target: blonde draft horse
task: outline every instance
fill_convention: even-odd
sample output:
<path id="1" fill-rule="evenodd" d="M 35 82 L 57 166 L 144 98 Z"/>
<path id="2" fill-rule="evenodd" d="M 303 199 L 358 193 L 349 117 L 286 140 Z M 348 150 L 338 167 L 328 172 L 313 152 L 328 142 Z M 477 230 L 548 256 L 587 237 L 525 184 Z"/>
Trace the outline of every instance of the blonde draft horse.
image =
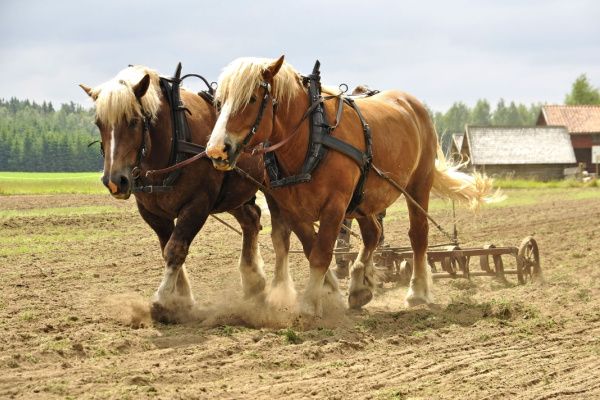
<path id="1" fill-rule="evenodd" d="M 260 228 L 260 208 L 249 201 L 257 189 L 235 173 L 216 171 L 208 160 L 204 159 L 184 168 L 171 191 L 154 193 L 134 192 L 138 210 L 144 220 L 157 234 L 165 263 L 164 277 L 153 299 L 152 315 L 155 319 L 165 322 L 177 322 L 187 318 L 194 300 L 184 263 L 191 243 L 211 213 L 230 212 L 240 224 L 243 232 L 242 251 L 239 263 L 244 293 L 249 296 L 261 293 L 265 285 L 262 259 L 258 247 L 258 235 Z M 102 181 L 115 199 L 128 199 L 134 188 L 133 168 L 139 163 L 142 171 L 165 168 L 169 163 L 173 125 L 171 109 L 161 88 L 157 72 L 144 66 L 132 66 L 121 71 L 112 79 L 94 88 L 81 84 L 82 89 L 95 101 L 96 124 L 100 130 L 104 159 L 104 168 Z M 216 112 L 212 104 L 195 93 L 182 89 L 180 93 L 182 101 L 190 113 L 187 118 L 192 142 L 204 146 L 216 120 Z M 263 165 L 259 160 L 246 157 L 240 162 L 254 178 L 262 178 Z M 161 185 L 163 176 L 151 179 L 144 178 L 146 184 Z M 145 143 L 147 154 L 139 160 L 140 148 Z M 131 238 L 130 246 L 134 247 L 138 244 L 136 238 Z M 149 122 L 147 131 L 143 128 L 145 119 Z"/>
<path id="2" fill-rule="evenodd" d="M 371 170 L 367 177 L 364 200 L 355 211 L 347 215 L 347 209 L 360 176 L 359 166 L 344 154 L 330 150 L 313 174 L 310 182 L 273 189 L 269 200 L 273 222 L 273 240 L 276 252 L 276 284 L 290 286 L 287 268 L 290 229 L 299 237 L 310 266 L 310 275 L 301 304 L 301 313 L 319 316 L 322 312 L 321 290 L 325 284 L 332 291 L 339 291 L 335 278 L 328 269 L 337 235 L 344 218 L 357 218 L 363 239 L 363 245 L 352 267 L 348 303 L 351 308 L 359 308 L 371 301 L 374 284 L 373 254 L 379 240 L 380 229 L 375 216 L 390 206 L 400 195 L 399 191 Z M 217 170 L 229 170 L 234 166 L 245 145 L 253 147 L 267 140 L 273 144 L 289 140 L 274 152 L 285 175 L 297 174 L 301 169 L 309 145 L 309 127 L 307 121 L 301 122 L 304 114 L 310 106 L 306 88 L 298 72 L 281 57 L 276 60 L 248 58 L 236 59 L 220 75 L 216 97 L 222 108 L 208 143 L 207 152 Z M 480 176 L 469 176 L 436 164 L 436 154 L 439 148 L 435 129 L 423 104 L 411 95 L 390 89 L 355 101 L 372 130 L 373 164 L 402 186 L 423 209 L 427 210 L 431 191 L 475 205 L 491 200 L 491 180 Z M 407 201 L 410 223 L 409 236 L 414 255 L 414 266 L 406 301 L 409 306 L 432 302 L 430 272 L 426 260 L 428 241 L 428 218 L 414 203 Z M 356 111 L 344 104 L 341 120 L 332 135 L 364 151 L 365 147 L 363 129 Z M 326 113 L 332 119 L 336 114 L 337 100 L 324 102 Z M 262 118 L 254 136 L 248 141 L 250 131 L 262 107 Z M 319 221 L 320 228 L 315 233 L 313 221 Z M 264 108 L 261 101 L 266 96 L 269 104 Z"/>

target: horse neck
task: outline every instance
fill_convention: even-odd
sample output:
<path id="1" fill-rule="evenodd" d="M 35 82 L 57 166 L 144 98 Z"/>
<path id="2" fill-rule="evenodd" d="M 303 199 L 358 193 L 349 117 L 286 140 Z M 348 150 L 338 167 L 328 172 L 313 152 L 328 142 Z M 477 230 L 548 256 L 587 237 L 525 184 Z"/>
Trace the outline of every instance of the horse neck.
<path id="1" fill-rule="evenodd" d="M 148 168 L 154 169 L 166 167 L 169 161 L 171 149 L 172 131 L 173 127 L 171 111 L 165 100 L 163 100 L 160 107 L 155 121 L 149 128 L 150 142 L 150 151 L 148 159 L 143 161 Z"/>
<path id="2" fill-rule="evenodd" d="M 300 88 L 293 97 L 287 104 L 280 104 L 275 116 L 273 131 L 270 142 L 275 144 L 287 139 L 291 135 L 295 135 L 286 144 L 276 151 L 277 157 L 280 165 L 287 174 L 299 172 L 302 167 L 308 147 L 309 139 L 309 119 L 305 118 L 301 123 L 299 127 L 298 126 L 309 106 L 308 97 L 307 93 Z"/>
<path id="3" fill-rule="evenodd" d="M 150 127 L 151 147 L 150 156 L 143 166 L 147 166 L 151 169 L 160 169 L 168 166 L 171 154 L 171 147 L 173 135 L 173 125 L 172 112 L 167 102 L 163 99 L 154 124 Z M 191 114 L 186 116 L 186 119 L 192 142 L 201 145 L 205 146 L 211 131 L 216 121 L 216 112 L 213 106 L 194 93 L 185 90 L 181 90 L 181 97 L 182 101 Z"/>

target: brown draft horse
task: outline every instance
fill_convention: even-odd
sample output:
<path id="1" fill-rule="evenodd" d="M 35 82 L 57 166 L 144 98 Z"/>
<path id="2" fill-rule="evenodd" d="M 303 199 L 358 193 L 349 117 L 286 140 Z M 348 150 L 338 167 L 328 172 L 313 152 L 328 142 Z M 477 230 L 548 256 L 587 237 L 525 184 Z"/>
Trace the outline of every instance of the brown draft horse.
<path id="1" fill-rule="evenodd" d="M 206 158 L 190 166 L 185 167 L 171 191 L 158 193 L 134 192 L 140 215 L 157 234 L 166 265 L 163 279 L 153 299 L 153 318 L 163 321 L 176 321 L 184 317 L 194 302 L 184 263 L 191 243 L 211 213 L 230 212 L 240 224 L 243 232 L 242 252 L 239 263 L 243 288 L 246 296 L 262 292 L 265 285 L 262 259 L 258 247 L 258 235 L 260 228 L 260 208 L 248 202 L 256 192 L 256 188 L 234 172 L 223 172 L 215 170 Z M 80 85 L 95 102 L 96 114 L 96 123 L 100 131 L 104 157 L 104 170 L 102 180 L 114 198 L 127 199 L 132 194 L 133 182 L 132 170 L 138 161 L 137 156 L 144 139 L 143 121 L 146 116 L 150 122 L 146 139 L 147 155 L 141 159 L 141 171 L 167 167 L 171 148 L 173 120 L 170 107 L 161 89 L 157 72 L 143 66 L 132 66 L 121 71 L 112 79 L 94 88 Z M 182 89 L 180 93 L 182 102 L 190 112 L 187 119 L 192 141 L 197 144 L 204 145 L 216 120 L 216 112 L 212 104 L 197 94 Z M 262 178 L 262 162 L 246 157 L 241 162 L 243 168 L 256 178 Z M 146 179 L 146 184 L 160 185 L 162 176 L 158 180 Z M 135 237 L 130 245 L 135 246 Z"/>
<path id="2" fill-rule="evenodd" d="M 364 244 L 352 267 L 348 302 L 350 307 L 357 308 L 371 301 L 374 282 L 373 253 L 379 240 L 380 230 L 375 215 L 390 206 L 400 195 L 399 191 L 371 170 L 366 181 L 364 200 L 352 214 L 345 214 L 360 176 L 359 168 L 353 160 L 339 152 L 330 150 L 308 182 L 271 190 L 268 200 L 273 222 L 273 240 L 276 252 L 276 285 L 278 271 L 283 270 L 286 277 L 290 229 L 299 237 L 310 264 L 310 276 L 301 305 L 301 312 L 314 316 L 322 313 L 321 290 L 324 284 L 334 291 L 339 291 L 336 280 L 328 269 L 337 235 L 344 217 L 357 218 Z M 219 79 L 217 98 L 222 108 L 208 143 L 207 153 L 217 169 L 228 170 L 234 166 L 246 143 L 251 148 L 266 140 L 273 143 L 289 140 L 275 152 L 283 173 L 290 175 L 300 172 L 308 148 L 309 136 L 308 121 L 301 122 L 310 104 L 301 76 L 282 57 L 276 60 L 245 58 L 237 59 L 225 68 Z M 452 198 L 477 204 L 491 199 L 491 181 L 485 177 L 467 175 L 435 163 L 439 146 L 435 129 L 424 106 L 411 95 L 397 91 L 385 91 L 370 97 L 355 100 L 371 128 L 373 141 L 373 164 L 402 186 L 423 209 L 427 210 L 431 190 Z M 426 262 L 426 252 L 428 245 L 428 221 L 425 214 L 415 205 L 407 201 L 410 223 L 409 236 L 414 253 L 413 272 L 406 301 L 409 306 L 432 302 L 430 272 Z M 365 146 L 362 126 L 356 112 L 345 104 L 341 120 L 332 135 L 364 151 Z M 325 101 L 326 114 L 331 118 L 336 115 L 337 101 Z M 250 130 L 262 109 L 263 116 L 255 135 L 248 143 Z M 279 106 L 260 106 L 264 96 Z M 319 221 L 321 227 L 315 233 L 313 221 Z M 282 278 L 280 284 L 291 285 Z"/>

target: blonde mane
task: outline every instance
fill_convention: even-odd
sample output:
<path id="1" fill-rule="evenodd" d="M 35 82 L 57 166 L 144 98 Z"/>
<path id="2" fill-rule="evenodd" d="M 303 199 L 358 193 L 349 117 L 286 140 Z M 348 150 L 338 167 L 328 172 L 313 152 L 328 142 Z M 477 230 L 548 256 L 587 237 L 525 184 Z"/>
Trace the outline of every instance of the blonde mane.
<path id="1" fill-rule="evenodd" d="M 267 67 L 275 61 L 274 59 L 256 58 L 245 58 L 237 58 L 224 68 L 218 79 L 218 85 L 216 93 L 216 100 L 222 104 L 229 103 L 232 113 L 242 110 L 249 102 L 254 91 L 263 80 L 264 82 L 263 74 Z M 272 95 L 280 104 L 288 104 L 292 97 L 301 85 L 297 86 L 301 82 L 301 78 L 298 72 L 288 63 L 284 62 L 281 68 L 274 78 L 272 90 Z"/>
<path id="2" fill-rule="evenodd" d="M 114 126 L 123 121 L 128 122 L 137 117 L 141 117 L 142 113 L 139 103 L 132 89 L 147 73 L 150 77 L 150 85 L 145 95 L 141 97 L 141 102 L 144 112 L 149 115 L 152 120 L 156 118 L 161 102 L 161 94 L 159 76 L 156 71 L 144 66 L 137 65 L 126 68 L 121 71 L 112 79 L 92 89 L 91 95 L 95 100 L 96 118 L 103 124 L 109 126 Z"/>

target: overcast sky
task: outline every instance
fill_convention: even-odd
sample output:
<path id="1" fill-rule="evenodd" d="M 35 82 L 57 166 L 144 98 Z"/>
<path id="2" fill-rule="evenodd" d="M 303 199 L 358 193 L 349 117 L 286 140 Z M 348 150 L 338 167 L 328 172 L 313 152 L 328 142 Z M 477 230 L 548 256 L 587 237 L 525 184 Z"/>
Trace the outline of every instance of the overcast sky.
<path id="1" fill-rule="evenodd" d="M 285 0 L 156 2 L 115 0 L 89 1 L 56 1 L 0 0 L 0 98 L 18 97 L 62 103 L 71 100 L 88 106 L 92 103 L 76 84 L 95 85 L 107 80 L 128 64 L 145 64 L 169 76 L 179 60 L 183 62 L 184 72 L 199 73 L 214 81 L 222 67 L 238 56 L 276 57 L 284 53 L 289 62 L 302 72 L 309 72 L 316 57 L 321 60 L 323 81 L 331 85 L 344 82 L 351 86 L 364 82 L 375 88 L 398 88 L 412 93 L 435 109 L 444 110 L 455 101 L 461 100 L 471 105 L 479 98 L 488 98 L 493 104 L 500 98 L 522 102 L 561 103 L 575 78 L 585 72 L 595 86 L 600 86 L 600 2 L 591 0 L 501 1 L 385 1 L 370 0 L 316 1 Z M 200 84 L 188 84 L 200 89 Z"/>

